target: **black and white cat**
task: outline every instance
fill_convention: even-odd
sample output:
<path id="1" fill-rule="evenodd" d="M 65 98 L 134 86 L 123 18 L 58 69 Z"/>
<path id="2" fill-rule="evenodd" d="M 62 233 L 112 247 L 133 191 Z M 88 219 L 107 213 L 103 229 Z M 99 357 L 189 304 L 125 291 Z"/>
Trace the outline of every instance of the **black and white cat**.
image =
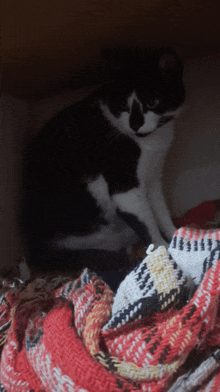
<path id="1" fill-rule="evenodd" d="M 109 80 L 84 100 L 65 109 L 49 121 L 31 142 L 26 151 L 23 182 L 24 194 L 21 215 L 21 223 L 25 238 L 30 262 L 44 266 L 49 263 L 61 265 L 66 262 L 74 264 L 77 259 L 75 255 L 83 250 L 101 250 L 111 252 L 116 252 L 126 248 L 140 238 L 145 246 L 151 241 L 156 245 L 165 244 L 161 231 L 169 242 L 175 230 L 163 196 L 161 178 L 164 159 L 173 137 L 173 125 L 175 117 L 179 114 L 185 95 L 182 79 L 184 65 L 173 51 L 161 49 L 122 48 L 115 50 L 109 50 L 103 54 L 109 62 L 111 68 Z M 81 266 L 90 265 L 88 260 L 83 261 Z"/>

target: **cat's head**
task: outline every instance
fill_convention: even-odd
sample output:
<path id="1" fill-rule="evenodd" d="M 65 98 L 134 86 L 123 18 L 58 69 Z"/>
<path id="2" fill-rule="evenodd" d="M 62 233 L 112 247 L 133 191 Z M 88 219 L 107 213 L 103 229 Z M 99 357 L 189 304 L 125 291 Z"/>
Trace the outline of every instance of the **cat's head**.
<path id="1" fill-rule="evenodd" d="M 128 48 L 125 47 L 121 48 L 104 50 L 104 56 L 107 60 L 111 68 L 109 81 L 102 90 L 102 95 L 100 101 L 100 105 L 104 115 L 110 123 L 123 133 L 128 134 L 134 133 L 139 137 L 145 137 L 159 127 L 168 122 L 173 120 L 179 112 L 185 97 L 185 93 L 182 79 L 183 73 L 183 64 L 174 51 L 167 49 L 158 49 Z"/>

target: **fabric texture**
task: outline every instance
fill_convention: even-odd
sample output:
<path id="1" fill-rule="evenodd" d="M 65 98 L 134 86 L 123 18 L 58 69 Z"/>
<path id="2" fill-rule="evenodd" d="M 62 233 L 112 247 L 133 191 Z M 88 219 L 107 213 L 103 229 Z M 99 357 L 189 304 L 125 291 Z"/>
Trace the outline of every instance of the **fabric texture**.
<path id="1" fill-rule="evenodd" d="M 77 280 L 72 281 L 68 278 L 57 277 L 53 279 L 37 279 L 26 284 L 19 280 L 4 283 L 5 292 L 0 299 L 0 342 L 1 346 L 0 391 L 13 392 L 39 391 L 88 392 L 127 392 L 131 391 L 152 392 L 184 392 L 188 391 L 213 392 L 220 392 L 220 310 L 219 306 L 220 284 L 220 248 L 219 231 L 183 228 L 176 231 L 168 249 L 160 247 L 149 253 L 139 265 L 127 275 L 115 294 L 97 275 L 86 269 Z"/>

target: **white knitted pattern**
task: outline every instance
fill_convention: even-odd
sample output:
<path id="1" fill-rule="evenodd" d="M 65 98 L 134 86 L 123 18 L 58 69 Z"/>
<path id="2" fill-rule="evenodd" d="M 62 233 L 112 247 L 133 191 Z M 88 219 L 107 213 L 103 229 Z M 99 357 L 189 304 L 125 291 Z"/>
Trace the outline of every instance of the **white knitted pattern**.
<path id="1" fill-rule="evenodd" d="M 200 283 L 203 270 L 204 260 L 210 256 L 210 252 L 216 248 L 219 244 L 220 230 L 201 230 L 189 228 L 181 228 L 175 232 L 169 247 L 168 250 L 173 259 L 178 263 L 178 265 L 186 276 L 189 276 L 194 279 L 194 280 L 197 285 Z"/>

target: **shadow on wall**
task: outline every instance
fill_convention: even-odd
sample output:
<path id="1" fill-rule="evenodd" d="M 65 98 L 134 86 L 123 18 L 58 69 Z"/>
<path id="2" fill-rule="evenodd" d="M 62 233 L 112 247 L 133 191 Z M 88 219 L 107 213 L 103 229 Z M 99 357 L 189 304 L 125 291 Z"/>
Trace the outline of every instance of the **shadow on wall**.
<path id="1" fill-rule="evenodd" d="M 173 216 L 180 216 L 201 202 L 207 200 L 220 199 L 220 93 L 220 59 L 206 60 L 198 60 L 186 65 L 184 78 L 186 89 L 186 97 L 185 108 L 178 120 L 176 126 L 176 136 L 172 147 L 168 155 L 165 169 L 164 184 L 165 191 Z"/>
<path id="2" fill-rule="evenodd" d="M 21 150 L 23 143 L 23 132 L 25 128 L 28 117 L 27 104 L 12 97 L 2 94 L 0 100 L 0 164 L 0 176 L 1 180 L 0 193 L 0 204 L 1 208 L 0 213 L 0 268 L 13 265 L 21 255 L 20 243 L 18 233 L 16 226 L 16 219 L 17 203 L 19 199 L 20 189 L 21 161 Z"/>

